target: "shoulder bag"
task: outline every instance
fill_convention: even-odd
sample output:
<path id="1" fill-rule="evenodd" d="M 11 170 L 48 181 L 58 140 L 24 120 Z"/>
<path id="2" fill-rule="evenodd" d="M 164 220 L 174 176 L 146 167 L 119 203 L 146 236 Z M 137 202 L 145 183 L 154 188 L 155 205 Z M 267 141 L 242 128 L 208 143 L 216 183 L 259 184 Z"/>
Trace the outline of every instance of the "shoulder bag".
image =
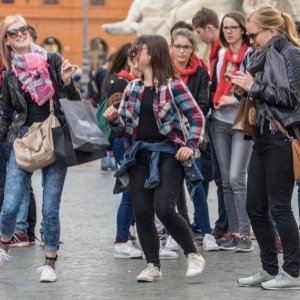
<path id="1" fill-rule="evenodd" d="M 28 172 L 32 172 L 36 170 L 47 166 L 51 164 L 55 161 L 55 156 L 51 129 L 60 126 L 59 122 L 55 116 L 54 113 L 53 99 L 51 97 L 50 102 L 50 115 L 46 120 L 42 122 L 34 123 L 30 126 L 27 134 L 23 137 L 15 140 L 13 145 L 16 161 L 20 168 Z"/>

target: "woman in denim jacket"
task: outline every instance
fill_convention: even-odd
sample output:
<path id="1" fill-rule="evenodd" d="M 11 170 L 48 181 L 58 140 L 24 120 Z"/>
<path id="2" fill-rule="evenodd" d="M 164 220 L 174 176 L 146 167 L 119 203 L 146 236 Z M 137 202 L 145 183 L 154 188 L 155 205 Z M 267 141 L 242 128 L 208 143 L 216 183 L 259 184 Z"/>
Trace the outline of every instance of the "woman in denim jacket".
<path id="1" fill-rule="evenodd" d="M 205 266 L 205 261 L 197 252 L 188 226 L 184 219 L 175 211 L 175 206 L 182 187 L 184 176 L 184 164 L 194 165 L 192 161 L 194 154 L 202 140 L 204 128 L 204 119 L 203 114 L 184 83 L 176 78 L 176 73 L 172 63 L 167 42 L 163 37 L 155 35 L 146 35 L 138 38 L 133 44 L 130 50 L 130 58 L 134 63 L 136 68 L 143 72 L 143 78 L 135 80 L 129 83 L 125 90 L 118 110 L 111 105 L 104 114 L 115 130 L 125 130 L 125 142 L 128 149 L 127 154 L 126 168 L 129 172 L 129 192 L 134 211 L 139 238 L 149 266 L 137 277 L 137 281 L 153 281 L 162 279 L 159 256 L 159 239 L 155 225 L 154 218 L 155 213 L 176 241 L 183 249 L 188 258 L 187 277 L 192 277 L 202 273 Z M 185 139 L 176 107 L 188 118 L 190 126 L 188 135 Z M 189 177 L 193 177 L 190 172 Z"/>
<path id="2" fill-rule="evenodd" d="M 50 98 L 53 98 L 55 115 L 62 124 L 64 121 L 64 116 L 59 106 L 58 100 L 64 93 L 68 99 L 78 100 L 80 97 L 72 82 L 71 77 L 77 68 L 70 64 L 68 60 L 63 60 L 58 54 L 48 53 L 43 49 L 32 42 L 25 19 L 19 15 L 6 17 L 0 24 L 0 52 L 7 70 L 2 84 L 2 98 L 0 102 L 0 140 L 6 133 L 8 142 L 13 143 L 16 138 L 25 134 L 34 122 L 43 122 L 50 115 Z M 40 280 L 45 282 L 56 281 L 55 264 L 60 237 L 60 230 L 59 211 L 62 191 L 67 169 L 60 167 L 55 162 L 42 169 L 43 183 L 43 206 L 42 210 L 44 223 L 46 265 L 38 269 L 41 274 Z M 10 156 L 6 179 L 3 205 L 0 218 L 1 241 L 0 246 L 0 264 L 12 257 L 8 253 L 10 246 L 10 241 L 14 231 L 16 217 L 24 194 L 30 181 L 32 174 L 19 168 L 16 162 L 14 151 L 12 151 Z M 12 111 L 16 111 L 16 116 L 12 118 Z"/>

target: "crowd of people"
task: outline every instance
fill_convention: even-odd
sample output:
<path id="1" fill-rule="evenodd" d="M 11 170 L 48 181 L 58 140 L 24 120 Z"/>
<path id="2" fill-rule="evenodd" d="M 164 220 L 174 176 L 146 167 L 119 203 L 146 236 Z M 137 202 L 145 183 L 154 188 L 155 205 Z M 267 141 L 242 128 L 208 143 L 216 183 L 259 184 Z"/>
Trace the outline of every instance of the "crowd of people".
<path id="1" fill-rule="evenodd" d="M 116 235 L 113 253 L 114 258 L 144 258 L 148 265 L 137 277 L 137 282 L 154 282 L 162 279 L 161 259 L 178 259 L 178 252 L 181 248 L 187 258 L 186 278 L 198 276 L 203 272 L 207 263 L 199 252 L 199 243 L 204 251 L 232 251 L 236 253 L 248 253 L 253 251 L 253 235 L 258 241 L 262 270 L 237 281 L 240 286 L 257 286 L 272 290 L 283 289 L 300 289 L 300 268 L 299 229 L 291 207 L 292 194 L 295 187 L 291 141 L 278 130 L 277 122 L 282 124 L 290 136 L 298 138 L 296 128 L 300 126 L 300 79 L 298 75 L 300 55 L 299 24 L 288 15 L 271 6 L 262 6 L 246 17 L 240 11 L 227 12 L 220 21 L 216 11 L 204 7 L 194 15 L 192 25 L 180 20 L 171 29 L 171 44 L 159 35 L 141 35 L 132 43 L 125 44 L 108 59 L 96 88 L 99 98 L 95 102 L 96 106 L 107 100 L 107 108 L 103 115 L 110 127 L 110 150 L 116 160 L 114 165 L 116 181 L 114 193 L 122 193 L 116 216 Z M 72 78 L 77 67 L 57 54 L 47 52 L 35 43 L 36 34 L 21 15 L 7 17 L 0 23 L 0 62 L 2 67 L 0 75 L 1 92 L 0 107 L 0 235 L 0 265 L 11 259 L 10 246 L 27 246 L 35 241 L 36 212 L 34 195 L 31 184 L 31 174 L 18 166 L 12 144 L 16 138 L 25 135 L 32 124 L 44 121 L 53 109 L 61 125 L 66 122 L 58 100 L 63 95 L 70 100 L 79 100 L 80 96 Z M 56 281 L 55 263 L 60 239 L 59 207 L 67 169 L 59 167 L 55 162 L 42 169 L 43 182 L 42 241 L 45 248 L 45 263 L 40 269 L 42 282 Z M 252 137 L 233 127 L 242 98 L 254 102 L 256 110 L 253 126 L 256 130 Z M 211 180 L 217 184 L 218 218 L 212 228 L 207 200 Z M 197 37 L 210 47 L 208 63 L 197 55 Z M 191 223 L 187 202 L 190 198 L 193 204 L 193 220 Z M 283 252 L 283 268 L 279 270 L 278 255 Z M 300 183 L 298 182 L 299 216 L 300 220 Z M 136 228 L 137 236 L 131 229 Z"/>

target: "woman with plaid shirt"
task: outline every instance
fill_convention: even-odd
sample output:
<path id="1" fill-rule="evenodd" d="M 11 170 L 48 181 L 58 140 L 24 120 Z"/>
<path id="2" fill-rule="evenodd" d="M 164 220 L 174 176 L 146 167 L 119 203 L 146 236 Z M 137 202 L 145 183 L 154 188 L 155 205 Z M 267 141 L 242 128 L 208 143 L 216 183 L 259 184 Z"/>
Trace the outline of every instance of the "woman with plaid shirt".
<path id="1" fill-rule="evenodd" d="M 184 219 L 175 211 L 175 206 L 182 187 L 184 176 L 187 176 L 187 169 L 192 169 L 193 165 L 194 154 L 203 138 L 204 126 L 204 116 L 188 89 L 182 81 L 176 79 L 176 72 L 172 63 L 167 42 L 163 37 L 156 35 L 145 35 L 139 37 L 133 44 L 129 52 L 130 59 L 134 62 L 135 68 L 143 72 L 143 78 L 135 80 L 129 83 L 125 90 L 118 111 L 111 105 L 103 115 L 108 119 L 114 130 L 124 130 L 127 150 L 125 157 L 130 158 L 127 162 L 129 177 L 129 192 L 134 211 L 139 238 L 149 266 L 137 277 L 137 281 L 153 282 L 162 278 L 159 256 L 159 240 L 154 220 L 155 213 L 173 237 L 183 249 L 188 259 L 187 277 L 193 277 L 202 273 L 205 266 L 205 260 L 197 252 L 188 226 Z M 179 117 L 179 110 L 183 113 L 189 121 L 190 126 L 188 134 L 184 134 Z M 198 175 L 190 173 L 190 178 Z"/>

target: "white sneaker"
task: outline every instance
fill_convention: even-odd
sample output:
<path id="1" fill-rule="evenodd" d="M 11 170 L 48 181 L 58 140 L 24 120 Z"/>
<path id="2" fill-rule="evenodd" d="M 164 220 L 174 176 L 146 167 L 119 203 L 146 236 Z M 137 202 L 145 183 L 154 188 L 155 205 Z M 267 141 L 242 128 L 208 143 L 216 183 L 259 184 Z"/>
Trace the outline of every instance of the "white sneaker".
<path id="1" fill-rule="evenodd" d="M 37 269 L 37 272 L 40 273 L 41 273 L 40 280 L 40 282 L 55 282 L 57 280 L 57 276 L 54 270 L 51 266 L 47 265 L 45 265 Z"/>
<path id="2" fill-rule="evenodd" d="M 202 273 L 205 267 L 206 263 L 204 259 L 200 254 L 192 253 L 190 254 L 188 254 L 188 265 L 186 275 L 188 278 L 194 277 Z"/>
<path id="3" fill-rule="evenodd" d="M 159 250 L 159 257 L 161 260 L 178 259 L 179 257 L 179 255 L 175 252 L 171 250 L 167 249 L 166 248 L 161 246 Z"/>
<path id="4" fill-rule="evenodd" d="M 141 250 L 140 250 L 134 246 L 130 240 L 129 240 L 125 243 L 117 243 L 115 244 L 113 254 L 114 258 L 138 258 L 142 257 L 142 253 Z"/>
<path id="5" fill-rule="evenodd" d="M 213 235 L 209 234 L 205 234 L 204 238 L 203 239 L 203 249 L 207 251 L 218 251 L 219 249 L 219 247 L 217 243 L 216 244 L 216 240 Z"/>
<path id="6" fill-rule="evenodd" d="M 13 257 L 9 255 L 5 250 L 1 249 L 0 250 L 0 266 L 5 262 L 3 261 L 7 261 L 11 259 Z"/>
<path id="7" fill-rule="evenodd" d="M 171 235 L 169 235 L 166 241 L 165 248 L 173 251 L 179 251 L 180 249 L 180 247 L 178 243 L 173 239 Z"/>
<path id="8" fill-rule="evenodd" d="M 138 282 L 151 282 L 162 279 L 162 272 L 157 268 L 159 267 L 155 267 L 153 263 L 149 263 L 147 268 L 140 273 L 136 278 Z"/>

